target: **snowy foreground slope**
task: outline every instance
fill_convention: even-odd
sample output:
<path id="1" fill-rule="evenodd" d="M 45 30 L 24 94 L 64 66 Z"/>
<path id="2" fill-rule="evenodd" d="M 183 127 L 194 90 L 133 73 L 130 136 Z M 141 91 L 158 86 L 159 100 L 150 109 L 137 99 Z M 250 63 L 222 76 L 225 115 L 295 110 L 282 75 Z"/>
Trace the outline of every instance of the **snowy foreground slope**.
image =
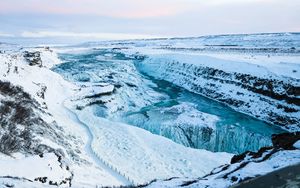
<path id="1" fill-rule="evenodd" d="M 273 145 L 274 146 L 262 148 L 257 152 L 246 152 L 242 154 L 234 156 L 231 161 L 231 164 L 227 165 L 223 165 L 215 169 L 209 174 L 198 179 L 186 178 L 175 178 L 167 180 L 160 180 L 150 183 L 152 184 L 145 186 L 151 188 L 160 187 L 164 188 L 183 187 L 194 188 L 198 187 L 213 188 L 224 188 L 232 186 L 242 182 L 243 183 L 235 187 L 246 185 L 243 187 L 298 187 L 300 183 L 299 180 L 299 174 L 294 174 L 299 172 L 300 158 L 300 149 L 299 145 L 300 133 L 297 133 L 288 133 L 275 136 L 272 137 Z M 274 172 L 277 177 L 256 182 L 256 177 L 265 178 L 267 173 Z M 295 175 L 290 179 L 286 178 L 285 174 L 293 174 Z M 289 167 L 289 169 L 281 172 L 285 167 Z"/>
<path id="2" fill-rule="evenodd" d="M 13 52 L 1 53 L 1 81 L 9 82 L 13 85 L 18 85 L 22 87 L 16 94 L 18 96 L 20 92 L 27 92 L 35 106 L 29 106 L 29 110 L 33 110 L 29 116 L 35 116 L 43 122 L 30 121 L 26 124 L 28 118 L 26 114 L 19 114 L 15 116 L 22 118 L 19 122 L 12 122 L 9 126 L 8 130 L 17 125 L 16 131 L 25 129 L 30 135 L 23 140 L 34 140 L 24 146 L 5 155 L 1 154 L 1 161 L 6 164 L 5 168 L 0 168 L 0 175 L 3 179 L 1 181 L 3 185 L 17 184 L 17 187 L 30 183 L 29 187 L 35 186 L 40 188 L 42 181 L 45 185 L 54 184 L 59 184 L 66 187 L 70 185 L 84 186 L 105 185 L 119 185 L 124 184 L 104 169 L 98 167 L 96 163 L 87 153 L 85 149 L 85 144 L 88 138 L 84 134 L 84 129 L 75 121 L 68 117 L 69 115 L 61 104 L 66 98 L 74 93 L 74 86 L 66 82 L 58 75 L 51 72 L 48 68 L 54 64 L 59 63 L 56 54 L 46 49 L 41 53 L 30 54 L 33 56 L 29 62 L 25 60 L 23 56 L 29 57 L 28 52 Z M 5 98 L 15 96 L 11 94 L 5 95 L 1 92 L 1 107 L 4 104 Z M 7 133 L 2 130 L 1 135 L 2 138 Z M 32 66 L 28 65 L 30 63 L 38 63 Z M 11 101 L 14 103 L 20 99 L 16 99 Z M 65 178 L 68 178 L 68 182 L 64 183 Z M 24 107 L 28 106 L 27 102 L 25 101 Z M 3 145 L 11 145 L 11 143 L 4 143 Z M 14 165 L 18 161 L 19 166 Z M 41 60 L 35 58 L 40 56 Z M 35 161 L 33 166 L 31 161 Z M 89 173 L 93 170 L 93 174 Z M 23 135 L 21 131 L 20 135 Z"/>
<path id="3" fill-rule="evenodd" d="M 225 153 L 214 153 L 204 150 L 198 150 L 182 146 L 162 137 L 154 135 L 144 130 L 124 124 L 113 123 L 105 119 L 88 117 L 86 113 L 81 112 L 77 116 L 70 100 L 76 93 L 80 92 L 78 87 L 67 82 L 59 75 L 48 69 L 59 62 L 53 50 L 40 48 L 40 49 L 15 50 L 1 51 L 0 58 L 1 64 L 1 108 L 5 104 L 6 98 L 16 97 L 11 99 L 12 107 L 19 99 L 19 95 L 26 96 L 24 106 L 31 109 L 28 117 L 23 114 L 13 115 L 22 118 L 17 122 L 3 122 L 8 128 L 0 131 L 1 141 L 17 132 L 21 136 L 26 129 L 29 136 L 17 142 L 8 142 L 2 141 L 1 145 L 5 148 L 1 151 L 0 186 L 35 187 L 58 185 L 64 187 L 85 187 L 126 185 L 146 183 L 156 178 L 162 179 L 174 177 L 197 177 L 207 174 L 214 168 L 228 162 L 232 155 Z M 36 117 L 39 121 L 29 121 L 27 125 L 23 122 L 32 116 Z M 7 144 L 17 144 L 16 149 L 6 150 Z M 14 94 L 5 92 L 4 83 L 11 89 Z M 29 139 L 30 141 L 19 147 L 18 145 Z M 3 115 L 8 115 L 14 111 L 13 107 L 10 112 Z M 14 132 L 9 131 L 16 125 Z M 106 92 L 107 88 L 100 92 Z"/>

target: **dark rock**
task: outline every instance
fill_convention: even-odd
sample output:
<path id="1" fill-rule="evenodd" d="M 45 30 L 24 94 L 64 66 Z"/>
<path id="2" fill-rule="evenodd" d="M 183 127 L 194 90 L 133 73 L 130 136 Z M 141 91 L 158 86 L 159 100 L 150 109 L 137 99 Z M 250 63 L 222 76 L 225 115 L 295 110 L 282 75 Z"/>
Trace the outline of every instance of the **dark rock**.
<path id="1" fill-rule="evenodd" d="M 231 179 L 231 181 L 235 182 L 239 179 L 235 176 L 232 176 Z"/>
<path id="2" fill-rule="evenodd" d="M 257 158 L 262 157 L 263 154 L 268 150 L 273 150 L 275 153 L 277 149 L 283 149 L 290 150 L 297 149 L 293 147 L 293 145 L 296 141 L 300 140 L 300 132 L 294 132 L 296 133 L 291 133 L 273 134 L 272 136 L 272 140 L 273 146 L 267 147 L 262 147 L 259 151 L 255 152 L 247 151 L 241 154 L 235 155 L 233 156 L 231 160 L 231 164 L 242 162 L 247 156 L 251 156 L 253 158 Z"/>
<path id="3" fill-rule="evenodd" d="M 244 160 L 246 156 L 250 154 L 254 154 L 254 152 L 248 151 L 245 152 L 241 154 L 236 155 L 235 154 L 232 158 L 230 163 L 232 164 L 240 162 Z"/>
<path id="4" fill-rule="evenodd" d="M 130 83 L 125 83 L 127 86 L 132 87 L 138 87 L 134 84 Z"/>
<path id="5" fill-rule="evenodd" d="M 280 148 L 288 150 L 290 150 L 297 149 L 293 147 L 293 145 L 296 141 L 300 140 L 300 132 L 296 132 L 294 133 L 288 133 L 276 134 L 272 135 L 272 142 L 274 147 L 279 149 Z"/>
<path id="6" fill-rule="evenodd" d="M 254 178 L 249 177 L 244 179 L 241 184 L 232 187 L 235 188 L 249 188 L 256 187 L 254 188 L 281 187 L 299 187 L 300 183 L 300 178 L 299 180 L 300 174 L 300 164 L 293 166 L 288 166 L 264 175 Z"/>
<path id="7" fill-rule="evenodd" d="M 6 183 L 5 185 L 4 183 L 5 187 L 11 188 L 16 187 L 12 184 L 10 184 Z"/>
<path id="8" fill-rule="evenodd" d="M 24 51 L 23 56 L 27 62 L 28 62 L 30 66 L 34 66 L 36 65 L 40 67 L 42 66 L 42 62 L 41 58 L 40 53 L 39 51 L 34 52 Z"/>
<path id="9" fill-rule="evenodd" d="M 58 183 L 53 181 L 49 181 L 49 185 L 54 185 L 58 186 Z"/>
<path id="10" fill-rule="evenodd" d="M 47 181 L 47 177 L 37 177 L 39 178 L 35 178 L 34 181 L 38 181 L 42 183 L 46 183 Z"/>
<path id="11" fill-rule="evenodd" d="M 187 181 L 180 185 L 182 187 L 188 186 L 197 182 L 199 181 L 197 180 L 190 180 L 192 181 Z"/>

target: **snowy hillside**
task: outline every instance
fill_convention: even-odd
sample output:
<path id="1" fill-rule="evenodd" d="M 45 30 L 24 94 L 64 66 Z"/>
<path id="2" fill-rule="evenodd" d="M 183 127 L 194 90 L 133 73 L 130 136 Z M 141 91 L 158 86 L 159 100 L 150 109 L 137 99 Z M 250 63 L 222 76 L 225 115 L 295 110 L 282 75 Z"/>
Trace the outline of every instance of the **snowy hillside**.
<path id="1" fill-rule="evenodd" d="M 80 186 L 83 185 L 91 186 L 99 183 L 99 185 L 122 185 L 117 179 L 96 165 L 92 158 L 85 153 L 86 136 L 82 135 L 83 130 L 78 123 L 69 118 L 67 113 L 62 106 L 63 101 L 69 96 L 73 94 L 76 87 L 66 82 L 58 75 L 50 71 L 48 68 L 59 62 L 55 53 L 47 49 L 34 50 L 30 49 L 33 53 L 35 58 L 27 60 L 28 56 L 28 52 L 18 51 L 9 51 L 0 54 L 1 68 L 1 79 L 7 83 L 10 82 L 11 87 L 19 86 L 15 92 L 17 97 L 24 92 L 24 95 L 28 97 L 19 105 L 24 105 L 25 109 L 14 116 L 21 118 L 17 130 L 25 130 L 19 135 L 30 134 L 23 140 L 27 142 L 32 139 L 31 143 L 24 143 L 25 152 L 23 149 L 11 151 L 8 156 L 2 154 L 1 158 L 5 159 L 8 166 L 6 168 L 1 168 L 1 177 L 4 177 L 2 184 L 13 184 L 17 181 L 28 182 L 41 182 L 45 184 L 60 184 L 66 186 L 73 184 Z M 31 164 L 26 161 L 39 160 L 34 158 L 41 158 L 39 163 L 35 163 L 35 169 L 32 170 L 32 174 L 26 172 L 22 167 Z M 12 106 L 12 110 L 14 110 L 14 105 L 18 105 L 19 98 L 11 100 Z M 94 176 L 83 177 L 88 173 L 87 169 L 94 170 Z M 8 122 L 8 131 L 14 127 L 14 122 Z M 1 135 L 2 139 L 5 139 L 5 135 L 10 133 L 2 130 Z M 9 166 L 10 162 L 13 165 L 18 158 L 20 165 L 16 166 Z M 1 98 L 6 97 L 11 97 L 14 95 L 2 93 Z M 1 100 L 1 105 L 5 107 L 6 100 Z M 41 187 L 41 183 L 36 183 L 33 186 Z M 22 143 L 22 139 L 20 143 L 16 143 L 18 149 Z M 57 167 L 57 174 L 51 171 Z M 37 120 L 30 118 L 37 115 Z M 31 63 L 38 63 L 35 65 L 28 65 Z M 50 156 L 44 159 L 43 155 Z M 31 149 L 27 152 L 28 148 L 28 144 Z M 56 166 L 51 167 L 51 163 Z M 11 145 L 9 142 L 4 144 Z M 12 169 L 8 172 L 7 168 Z M 33 103 L 32 106 L 27 106 Z M 2 88 L 5 86 L 1 84 Z M 23 110 L 18 107 L 17 109 Z"/>
<path id="2" fill-rule="evenodd" d="M 184 179 L 180 178 L 175 178 L 167 180 L 155 181 L 145 187 L 153 188 L 156 187 L 168 188 L 175 187 L 185 187 L 192 188 L 201 187 L 212 188 L 216 187 L 221 188 L 230 187 L 242 182 L 243 183 L 235 187 L 246 185 L 243 187 L 254 187 L 255 185 L 261 187 L 278 187 L 282 186 L 291 187 L 300 185 L 297 179 L 299 176 L 298 171 L 299 173 L 300 155 L 300 149 L 297 145 L 296 141 L 300 139 L 300 134 L 289 133 L 272 137 L 274 146 L 270 147 L 262 148 L 257 152 L 246 152 L 240 155 L 237 155 L 232 158 L 230 165 L 224 165 L 217 168 L 207 175 L 197 179 L 188 178 Z M 272 180 L 266 178 L 270 172 L 275 173 L 275 178 L 271 176 Z M 289 177 L 285 176 L 287 173 L 294 175 Z M 256 182 L 258 177 L 263 180 L 256 183 Z M 287 166 L 289 169 L 284 171 Z"/>

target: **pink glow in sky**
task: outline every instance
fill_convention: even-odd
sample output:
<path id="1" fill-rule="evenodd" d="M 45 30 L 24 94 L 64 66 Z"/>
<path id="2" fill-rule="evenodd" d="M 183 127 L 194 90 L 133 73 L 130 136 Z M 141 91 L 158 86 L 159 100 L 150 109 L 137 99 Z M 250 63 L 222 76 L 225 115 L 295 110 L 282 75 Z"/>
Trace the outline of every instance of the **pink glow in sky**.
<path id="1" fill-rule="evenodd" d="M 95 33 L 122 33 L 129 36 L 133 34 L 141 36 L 196 36 L 208 34 L 245 33 L 268 32 L 300 32 L 300 0 L 0 0 L 0 32 L 3 36 L 8 35 L 22 35 L 22 33 L 39 33 L 38 36 L 42 33 L 51 33 L 55 32 L 62 33 L 80 33 L 80 36 L 87 36 L 83 33 L 94 33 L 90 36 L 99 36 Z"/>
<path id="2" fill-rule="evenodd" d="M 63 14 L 84 14 L 105 16 L 114 17 L 137 18 L 155 17 L 173 15 L 182 12 L 186 11 L 191 5 L 182 0 L 165 0 L 161 1 L 157 0 L 108 0 L 110 1 L 104 0 L 24 0 L 0 0 L 0 11 L 6 13 L 14 13 L 18 12 L 33 13 L 40 13 Z"/>

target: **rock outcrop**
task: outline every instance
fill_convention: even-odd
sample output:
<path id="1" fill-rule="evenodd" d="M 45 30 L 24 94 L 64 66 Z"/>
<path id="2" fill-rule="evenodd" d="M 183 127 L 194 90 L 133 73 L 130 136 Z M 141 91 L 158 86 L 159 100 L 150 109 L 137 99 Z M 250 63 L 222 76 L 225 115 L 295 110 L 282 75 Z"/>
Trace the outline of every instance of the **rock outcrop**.
<path id="1" fill-rule="evenodd" d="M 41 53 L 38 51 L 34 51 L 32 52 L 28 51 L 24 51 L 23 54 L 23 56 L 30 66 L 37 66 L 42 67 Z"/>

